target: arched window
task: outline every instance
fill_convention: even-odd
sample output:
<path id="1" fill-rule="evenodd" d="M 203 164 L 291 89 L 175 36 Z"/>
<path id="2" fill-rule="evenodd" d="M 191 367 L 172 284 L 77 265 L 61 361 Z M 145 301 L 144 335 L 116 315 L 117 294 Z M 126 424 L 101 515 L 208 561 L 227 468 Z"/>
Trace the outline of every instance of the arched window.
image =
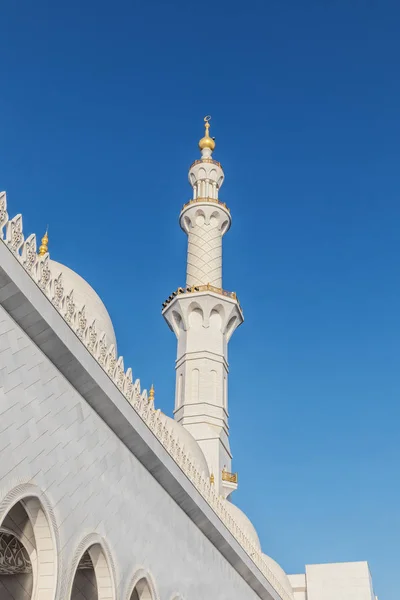
<path id="1" fill-rule="evenodd" d="M 0 600 L 30 600 L 34 598 L 38 600 L 47 599 L 55 593 L 57 562 L 56 552 L 49 524 L 46 515 L 38 498 L 30 497 L 17 501 L 7 513 L 0 526 Z"/>
<path id="2" fill-rule="evenodd" d="M 149 583 L 145 576 L 137 582 L 132 592 L 129 600 L 155 600 L 151 591 Z"/>
<path id="3" fill-rule="evenodd" d="M 111 600 L 114 598 L 112 580 L 108 564 L 100 544 L 93 544 L 83 553 L 76 570 L 72 587 L 71 600 Z"/>

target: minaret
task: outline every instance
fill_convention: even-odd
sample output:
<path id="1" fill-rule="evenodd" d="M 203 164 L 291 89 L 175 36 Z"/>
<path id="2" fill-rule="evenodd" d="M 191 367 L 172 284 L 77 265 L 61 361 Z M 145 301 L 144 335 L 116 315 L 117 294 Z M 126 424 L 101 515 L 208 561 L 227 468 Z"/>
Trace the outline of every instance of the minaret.
<path id="1" fill-rule="evenodd" d="M 227 353 L 228 343 L 234 331 L 243 321 L 243 314 L 235 293 L 225 291 L 222 286 L 222 238 L 231 226 L 231 216 L 228 207 L 218 199 L 224 176 L 221 164 L 211 157 L 216 143 L 209 135 L 210 117 L 205 117 L 205 135 L 200 141 L 201 159 L 194 162 L 189 169 L 189 181 L 193 190 L 192 199 L 182 207 L 179 219 L 181 227 L 188 237 L 186 288 L 180 288 L 170 296 L 163 306 L 163 316 L 178 338 L 176 369 L 175 419 L 189 431 L 199 444 L 205 456 L 218 493 L 226 497 L 237 487 L 237 476 L 231 473 L 231 455 L 228 437 L 228 370 Z"/>

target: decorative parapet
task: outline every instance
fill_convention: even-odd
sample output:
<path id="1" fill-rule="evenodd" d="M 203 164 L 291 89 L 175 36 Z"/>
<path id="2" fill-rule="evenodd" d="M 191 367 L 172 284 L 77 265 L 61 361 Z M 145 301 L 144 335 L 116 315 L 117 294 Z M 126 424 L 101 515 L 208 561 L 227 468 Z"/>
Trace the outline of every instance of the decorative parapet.
<path id="1" fill-rule="evenodd" d="M 231 211 L 230 210 L 225 203 L 222 202 L 217 199 L 209 197 L 199 197 L 194 199 L 193 199 L 183 205 L 182 210 L 183 210 L 189 206 L 196 203 L 213 203 L 221 206 L 227 210 L 229 212 Z"/>
<path id="2" fill-rule="evenodd" d="M 6 192 L 1 192 L 0 197 L 0 240 L 5 243 L 46 297 L 54 306 L 138 414 L 202 496 L 208 503 L 253 562 L 273 587 L 283 600 L 292 600 L 265 562 L 261 552 L 244 533 L 225 508 L 226 501 L 215 493 L 215 487 L 199 468 L 191 456 L 167 427 L 160 411 L 155 409 L 145 390 L 141 391 L 140 380 L 133 380 L 131 368 L 125 370 L 123 357 L 118 357 L 113 344 L 109 345 L 105 333 L 97 330 L 95 320 L 92 315 L 87 315 L 85 306 L 76 306 L 73 290 L 65 290 L 63 286 L 62 274 L 52 274 L 48 253 L 42 256 L 37 255 L 36 235 L 32 234 L 24 239 L 21 214 L 9 219 L 7 212 Z"/>
<path id="3" fill-rule="evenodd" d="M 237 301 L 240 307 L 240 304 L 237 298 L 236 292 L 230 292 L 214 286 L 208 283 L 207 285 L 192 286 L 184 288 L 180 287 L 168 297 L 162 305 L 162 309 L 166 308 L 166 307 L 177 295 L 200 292 L 210 291 L 232 299 Z"/>
<path id="4" fill-rule="evenodd" d="M 228 472 L 224 469 L 223 468 L 222 475 L 222 480 L 227 482 L 237 484 L 238 482 L 238 474 L 236 473 L 232 473 Z"/>
<path id="5" fill-rule="evenodd" d="M 196 165 L 204 163 L 210 163 L 222 168 L 222 167 L 221 163 L 211 158 L 204 158 L 202 159 L 196 160 L 191 164 L 190 169 Z"/>

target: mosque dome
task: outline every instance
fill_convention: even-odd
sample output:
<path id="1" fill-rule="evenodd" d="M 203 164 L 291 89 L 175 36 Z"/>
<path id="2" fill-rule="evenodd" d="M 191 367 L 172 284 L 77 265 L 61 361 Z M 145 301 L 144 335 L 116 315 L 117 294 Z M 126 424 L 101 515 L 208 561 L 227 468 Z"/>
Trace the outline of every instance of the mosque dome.
<path id="1" fill-rule="evenodd" d="M 256 530 L 251 522 L 247 516 L 236 506 L 227 500 L 225 504 L 225 507 L 237 524 L 242 530 L 247 537 L 254 545 L 257 549 L 261 550 L 261 545 Z"/>
<path id="2" fill-rule="evenodd" d="M 63 286 L 66 294 L 73 290 L 74 303 L 80 308 L 85 306 L 87 316 L 89 321 L 95 320 L 96 328 L 99 333 L 105 332 L 108 346 L 112 344 L 116 345 L 116 339 L 114 330 L 111 319 L 102 301 L 98 295 L 88 283 L 78 274 L 66 266 L 51 259 L 49 261 L 51 271 L 54 277 L 58 277 L 61 272 L 62 276 Z"/>
<path id="3" fill-rule="evenodd" d="M 204 455 L 199 445 L 190 433 L 181 425 L 178 422 L 162 413 L 161 413 L 167 427 L 184 448 L 188 455 L 192 457 L 195 464 L 200 471 L 203 472 L 206 477 L 209 477 L 209 468 Z"/>
<path id="4" fill-rule="evenodd" d="M 277 562 L 267 555 L 263 553 L 263 558 L 269 568 L 287 593 L 291 598 L 294 598 L 293 589 L 290 583 L 288 576 L 282 568 Z"/>

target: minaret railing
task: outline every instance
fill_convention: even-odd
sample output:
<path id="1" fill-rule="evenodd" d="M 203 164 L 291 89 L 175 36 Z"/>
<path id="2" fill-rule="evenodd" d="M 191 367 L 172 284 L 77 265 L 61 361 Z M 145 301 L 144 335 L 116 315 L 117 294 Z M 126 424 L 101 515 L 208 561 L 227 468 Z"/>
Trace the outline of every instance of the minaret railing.
<path id="1" fill-rule="evenodd" d="M 216 198 L 208 197 L 201 197 L 195 196 L 197 197 L 190 200 L 190 201 L 183 205 L 182 210 L 183 210 L 189 206 L 196 203 L 213 203 L 223 207 L 224 208 L 229 212 L 231 210 L 227 207 L 226 203 L 220 201 Z"/>
<path id="2" fill-rule="evenodd" d="M 238 482 L 238 473 L 231 473 L 225 470 L 223 470 L 222 473 L 222 480 L 227 482 L 237 484 Z"/>
<path id="3" fill-rule="evenodd" d="M 162 305 L 163 310 L 176 296 L 184 294 L 189 294 L 199 292 L 212 292 L 237 301 L 240 307 L 239 299 L 238 301 L 236 292 L 231 292 L 214 286 L 210 284 L 205 284 L 207 285 L 189 286 L 184 288 L 180 287 L 169 296 Z"/>
<path id="4" fill-rule="evenodd" d="M 204 159 L 200 159 L 196 160 L 191 164 L 190 169 L 195 166 L 199 164 L 206 163 L 213 164 L 221 168 L 223 168 L 222 167 L 221 163 L 211 158 L 202 158 Z"/>

